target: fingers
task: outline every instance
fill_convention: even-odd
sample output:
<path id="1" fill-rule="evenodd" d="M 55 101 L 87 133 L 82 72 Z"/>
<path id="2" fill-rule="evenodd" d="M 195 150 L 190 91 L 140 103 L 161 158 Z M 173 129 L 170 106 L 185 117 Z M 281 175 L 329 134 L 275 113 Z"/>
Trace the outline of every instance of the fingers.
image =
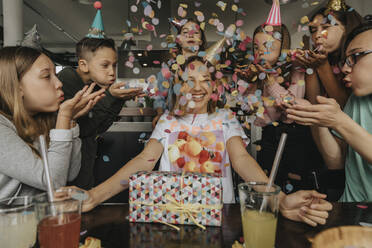
<path id="1" fill-rule="evenodd" d="M 89 100 L 87 104 L 75 114 L 73 118 L 76 119 L 82 116 L 88 112 L 93 107 L 95 103 L 94 100 L 90 99 L 92 100 Z"/>
<path id="2" fill-rule="evenodd" d="M 310 206 L 310 208 L 315 210 L 322 211 L 331 211 L 333 209 L 333 205 L 329 202 L 325 200 L 322 199 L 318 202 L 320 203 L 312 203 Z"/>
<path id="3" fill-rule="evenodd" d="M 118 82 L 120 83 L 115 83 L 110 86 L 112 89 L 116 89 L 122 87 L 123 87 L 128 83 L 124 82 Z"/>
<path id="4" fill-rule="evenodd" d="M 317 113 L 315 112 L 310 112 L 306 111 L 296 110 L 290 108 L 285 111 L 289 114 L 300 117 L 304 118 L 308 118 L 315 119 L 317 118 Z"/>
<path id="5" fill-rule="evenodd" d="M 88 88 L 86 85 L 83 89 L 84 90 L 85 88 L 85 91 L 83 95 L 83 97 L 85 97 L 90 94 L 93 90 L 96 84 L 97 83 L 91 83 Z"/>
<path id="6" fill-rule="evenodd" d="M 329 98 L 321 96 L 317 96 L 317 98 L 316 98 L 318 103 L 323 104 L 331 104 L 333 105 L 338 103 L 332 98 Z"/>
<path id="7" fill-rule="evenodd" d="M 317 124 L 317 123 L 314 119 L 298 117 L 298 116 L 290 114 L 289 115 L 288 113 L 287 118 L 294 121 L 299 124 L 307 126 Z"/>
<path id="8" fill-rule="evenodd" d="M 320 193 L 315 190 L 312 190 L 309 192 L 312 197 L 317 198 L 324 199 L 328 196 L 325 194 Z"/>
<path id="9" fill-rule="evenodd" d="M 328 211 L 315 210 L 310 208 L 306 206 L 302 206 L 304 207 L 301 207 L 301 209 L 305 214 L 320 218 L 325 219 L 326 219 L 330 216 L 329 215 Z"/>
<path id="10" fill-rule="evenodd" d="M 309 213 L 304 211 L 305 208 L 307 212 L 307 208 L 306 207 L 302 207 L 300 211 L 299 215 L 307 219 L 311 224 L 311 225 L 315 226 L 318 224 L 324 225 L 326 223 L 326 219 L 324 218 L 309 214 Z M 314 224 L 315 222 L 315 225 Z"/>
<path id="11" fill-rule="evenodd" d="M 314 227 L 317 226 L 317 223 L 312 220 L 309 218 L 305 216 L 300 213 L 298 215 L 301 220 L 305 223 L 309 225 Z"/>
<path id="12" fill-rule="evenodd" d="M 309 104 L 309 105 L 298 104 L 294 104 L 290 109 L 303 111 L 310 112 L 321 112 L 321 110 L 324 105 L 313 105 Z"/>

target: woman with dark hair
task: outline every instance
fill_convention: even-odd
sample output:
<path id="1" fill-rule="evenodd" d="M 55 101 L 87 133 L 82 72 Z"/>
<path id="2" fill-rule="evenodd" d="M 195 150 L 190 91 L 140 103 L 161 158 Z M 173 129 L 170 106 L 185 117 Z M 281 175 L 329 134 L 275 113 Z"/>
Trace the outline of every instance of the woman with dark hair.
<path id="1" fill-rule="evenodd" d="M 154 128 L 160 117 L 166 109 L 171 110 L 173 101 L 172 97 L 173 91 L 173 82 L 178 84 L 179 80 L 177 72 L 179 68 L 176 62 L 177 55 L 183 58 L 181 59 L 187 60 L 189 57 L 197 55 L 199 51 L 204 51 L 206 47 L 206 40 L 205 36 L 204 31 L 200 26 L 198 22 L 192 19 L 185 19 L 180 22 L 177 22 L 175 25 L 177 29 L 176 46 L 177 48 L 174 53 L 172 53 L 173 58 L 169 60 L 167 64 L 163 63 L 162 65 L 162 69 L 157 75 L 157 82 L 158 90 L 157 95 L 154 102 L 154 108 L 157 112 L 157 116 L 153 120 L 153 126 Z"/>
<path id="2" fill-rule="evenodd" d="M 342 106 L 344 106 L 351 92 L 342 83 L 342 75 L 339 64 L 342 61 L 344 45 L 346 38 L 353 29 L 362 23 L 362 17 L 354 10 L 345 4 L 344 1 L 338 1 L 330 0 L 326 8 L 322 8 L 314 14 L 309 25 L 311 34 L 311 39 L 314 45 L 314 51 L 300 51 L 296 52 L 296 57 L 298 61 L 306 67 L 314 69 L 314 73 L 306 75 L 306 95 L 310 102 L 315 103 L 316 96 L 325 94 L 334 99 Z"/>
<path id="3" fill-rule="evenodd" d="M 317 96 L 316 100 L 316 104 L 305 103 L 288 106 L 288 118 L 305 125 L 311 125 L 313 136 L 323 157 L 326 164 L 329 169 L 345 169 L 346 180 L 345 185 L 345 189 L 340 201 L 349 202 L 368 202 L 372 201 L 372 155 L 371 151 L 372 141 L 372 75 L 371 71 L 372 61 L 372 23 L 365 23 L 354 30 L 347 38 L 345 45 L 345 58 L 342 70 L 345 75 L 344 80 L 352 89 L 352 93 L 342 111 L 340 106 L 334 99 Z"/>

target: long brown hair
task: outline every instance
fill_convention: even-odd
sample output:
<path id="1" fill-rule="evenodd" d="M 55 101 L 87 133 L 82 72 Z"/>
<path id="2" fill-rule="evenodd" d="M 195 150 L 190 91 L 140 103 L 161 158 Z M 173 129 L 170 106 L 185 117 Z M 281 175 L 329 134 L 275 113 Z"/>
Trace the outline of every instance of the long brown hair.
<path id="1" fill-rule="evenodd" d="M 0 49 L 0 114 L 4 116 L 12 122 L 15 126 L 18 134 L 30 147 L 38 156 L 39 154 L 33 145 L 33 143 L 39 135 L 44 134 L 49 142 L 49 132 L 55 125 L 55 113 L 39 113 L 33 116 L 32 116 L 26 111 L 20 91 L 20 82 L 24 75 L 32 66 L 42 53 L 35 49 L 27 47 L 21 47 L 7 47 Z"/>
<path id="2" fill-rule="evenodd" d="M 360 25 L 360 23 L 361 25 L 363 20 L 360 14 L 355 10 L 347 6 L 347 10 L 342 10 L 338 11 L 330 10 L 326 8 L 322 8 L 315 13 L 311 18 L 312 22 L 317 15 L 321 15 L 328 20 L 328 15 L 331 14 L 345 27 L 345 32 L 342 38 L 340 48 L 333 52 L 334 53 L 329 54 L 328 59 L 331 65 L 336 65 L 339 61 L 343 61 L 344 55 L 344 48 L 346 40 L 346 39 L 353 29 Z"/>
<path id="3" fill-rule="evenodd" d="M 272 26 L 274 31 L 270 32 L 265 31 L 265 25 L 261 25 L 256 28 L 253 35 L 252 44 L 252 50 L 254 55 L 254 47 L 255 42 L 254 37 L 259 33 L 265 33 L 271 35 L 275 33 L 276 32 L 280 33 L 281 37 L 280 41 L 281 45 L 280 52 L 280 57 L 283 52 L 284 51 L 289 50 L 291 47 L 291 37 L 288 28 L 283 24 L 279 26 Z M 287 72 L 290 72 L 292 68 L 288 67 L 286 63 L 282 63 L 284 65 L 280 66 L 282 73 L 281 73 L 285 81 L 286 82 L 290 82 L 291 78 L 291 74 Z M 263 89 L 263 84 L 262 80 L 258 79 L 257 78 L 258 85 L 258 89 Z M 283 84 L 283 86 L 288 89 L 289 85 Z"/>

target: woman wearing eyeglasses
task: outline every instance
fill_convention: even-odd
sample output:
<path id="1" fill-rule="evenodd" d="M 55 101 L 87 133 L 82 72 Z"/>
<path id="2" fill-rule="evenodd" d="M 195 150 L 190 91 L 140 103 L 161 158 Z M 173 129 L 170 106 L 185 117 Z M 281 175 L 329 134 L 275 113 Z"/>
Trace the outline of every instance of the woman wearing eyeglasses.
<path id="1" fill-rule="evenodd" d="M 346 38 L 351 31 L 362 23 L 362 17 L 354 10 L 345 4 L 343 0 L 339 1 L 330 0 L 326 8 L 321 9 L 313 15 L 309 24 L 309 28 L 311 35 L 311 40 L 313 44 L 313 51 L 301 50 L 296 52 L 296 59 L 307 68 L 312 68 L 314 73 L 306 75 L 306 96 L 312 104 L 316 102 L 316 96 L 323 95 L 334 98 L 343 108 L 350 94 L 350 90 L 346 88 L 342 81 L 343 76 L 341 72 L 341 68 L 340 63 L 343 56 L 342 51 Z"/>
<path id="2" fill-rule="evenodd" d="M 340 201 L 353 202 L 372 201 L 372 154 L 371 150 L 372 144 L 372 34 L 372 23 L 366 23 L 353 30 L 346 40 L 345 47 L 345 60 L 342 70 L 345 75 L 344 80 L 347 86 L 352 88 L 352 92 L 342 112 L 339 104 L 333 99 L 318 96 L 316 105 L 309 104 L 295 105 L 291 106 L 287 105 L 288 118 L 304 125 L 311 125 L 313 136 L 324 159 L 326 164 L 329 169 L 338 169 L 345 168 L 346 176 L 345 189 Z"/>

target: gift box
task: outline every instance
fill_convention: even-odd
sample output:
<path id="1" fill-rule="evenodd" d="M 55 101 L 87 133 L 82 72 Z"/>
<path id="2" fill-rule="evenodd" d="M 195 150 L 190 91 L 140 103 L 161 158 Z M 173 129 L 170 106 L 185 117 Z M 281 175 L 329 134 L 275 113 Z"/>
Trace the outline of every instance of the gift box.
<path id="1" fill-rule="evenodd" d="M 205 226 L 221 226 L 222 220 L 222 178 L 217 174 L 207 174 L 183 172 L 184 173 L 174 172 L 164 172 L 157 171 L 153 172 L 137 172 L 130 177 L 129 184 L 129 201 L 130 205 L 129 222 L 151 222 L 175 224 L 182 224 L 197 225 L 203 228 Z"/>

